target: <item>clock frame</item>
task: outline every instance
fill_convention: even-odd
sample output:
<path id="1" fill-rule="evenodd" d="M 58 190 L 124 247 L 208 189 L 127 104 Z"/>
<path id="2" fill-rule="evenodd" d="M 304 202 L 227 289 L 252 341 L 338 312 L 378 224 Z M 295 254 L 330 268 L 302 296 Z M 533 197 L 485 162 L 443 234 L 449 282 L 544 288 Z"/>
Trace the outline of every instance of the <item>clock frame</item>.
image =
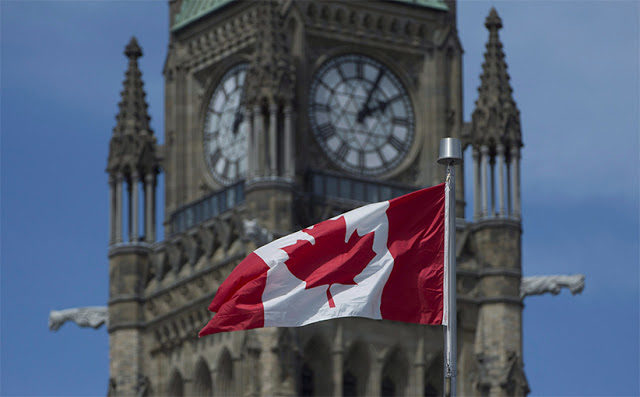
<path id="1" fill-rule="evenodd" d="M 203 126 L 203 151 L 208 170 L 216 181 L 224 185 L 230 185 L 245 177 L 247 168 L 247 142 L 250 125 L 247 113 L 242 105 L 244 94 L 244 83 L 248 67 L 248 62 L 240 62 L 228 68 L 219 80 L 208 99 L 205 114 Z"/>
<path id="2" fill-rule="evenodd" d="M 357 54 L 342 54 L 330 58 L 322 63 L 313 75 L 309 95 L 309 119 L 313 135 L 327 157 L 340 168 L 351 173 L 367 176 L 376 176 L 389 173 L 397 169 L 410 152 L 415 142 L 415 119 L 412 102 L 408 91 L 393 71 L 381 62 L 368 56 Z"/>

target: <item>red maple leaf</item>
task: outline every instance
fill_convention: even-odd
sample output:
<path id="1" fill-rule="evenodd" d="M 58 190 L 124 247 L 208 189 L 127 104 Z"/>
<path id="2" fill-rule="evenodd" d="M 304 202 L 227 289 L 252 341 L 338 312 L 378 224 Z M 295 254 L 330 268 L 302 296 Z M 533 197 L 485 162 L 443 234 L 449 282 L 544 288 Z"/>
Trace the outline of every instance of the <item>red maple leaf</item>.
<path id="1" fill-rule="evenodd" d="M 373 250 L 374 231 L 360 237 L 355 230 L 346 243 L 346 223 L 343 217 L 333 220 L 328 220 L 320 223 L 311 228 L 302 230 L 316 239 L 314 244 L 306 240 L 298 240 L 295 244 L 282 248 L 290 258 L 284 262 L 293 275 L 306 283 L 305 290 L 322 285 L 328 285 L 326 293 L 329 305 L 332 309 L 335 305 L 330 292 L 331 284 L 357 285 L 353 278 L 363 271 L 376 254 Z"/>

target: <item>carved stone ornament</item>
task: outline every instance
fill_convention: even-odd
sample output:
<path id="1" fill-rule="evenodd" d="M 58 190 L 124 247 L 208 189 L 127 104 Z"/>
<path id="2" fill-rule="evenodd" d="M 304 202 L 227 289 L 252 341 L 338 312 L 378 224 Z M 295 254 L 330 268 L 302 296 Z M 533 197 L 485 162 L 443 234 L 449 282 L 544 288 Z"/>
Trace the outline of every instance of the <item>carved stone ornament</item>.
<path id="1" fill-rule="evenodd" d="M 58 311 L 54 310 L 51 311 L 49 317 L 49 329 L 56 332 L 63 324 L 69 321 L 76 323 L 79 327 L 91 327 L 95 329 L 99 328 L 104 324 L 108 325 L 108 308 L 104 306 L 95 306 L 91 307 L 72 308 Z"/>
<path id="2" fill-rule="evenodd" d="M 148 395 L 150 384 L 149 378 L 147 376 L 140 374 L 138 374 L 137 382 L 136 387 L 136 397 L 144 397 Z"/>
<path id="3" fill-rule="evenodd" d="M 561 275 L 543 276 L 523 277 L 521 282 L 520 291 L 521 298 L 534 295 L 541 295 L 547 293 L 555 295 L 559 294 L 562 288 L 568 288 L 574 296 L 575 295 L 583 291 L 585 284 L 585 275 L 581 274 L 576 274 L 574 275 Z"/>
<path id="4" fill-rule="evenodd" d="M 284 31 L 284 20 L 281 14 L 277 3 L 269 1 L 255 4 L 260 16 L 256 22 L 256 46 L 245 83 L 246 100 L 247 104 L 260 105 L 265 99 L 272 103 L 287 103 L 292 100 L 295 84 L 295 71 Z"/>
<path id="5" fill-rule="evenodd" d="M 272 241 L 274 237 L 272 233 L 267 229 L 261 226 L 256 219 L 243 219 L 243 238 L 254 242 L 257 246 L 261 246 L 266 244 Z"/>

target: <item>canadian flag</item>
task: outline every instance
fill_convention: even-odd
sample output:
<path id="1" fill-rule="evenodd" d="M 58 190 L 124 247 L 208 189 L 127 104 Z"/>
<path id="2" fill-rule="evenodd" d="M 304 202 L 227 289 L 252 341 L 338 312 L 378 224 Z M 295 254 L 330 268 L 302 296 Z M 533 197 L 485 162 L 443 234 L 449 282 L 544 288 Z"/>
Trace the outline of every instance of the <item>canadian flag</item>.
<path id="1" fill-rule="evenodd" d="M 299 326 L 333 318 L 352 316 L 427 324 L 443 324 L 445 207 L 445 183 L 393 199 L 364 206 L 276 240 L 252 252 L 237 266 L 219 288 L 209 308 L 215 315 L 200 332 L 200 336 L 219 332 L 277 326 Z"/>

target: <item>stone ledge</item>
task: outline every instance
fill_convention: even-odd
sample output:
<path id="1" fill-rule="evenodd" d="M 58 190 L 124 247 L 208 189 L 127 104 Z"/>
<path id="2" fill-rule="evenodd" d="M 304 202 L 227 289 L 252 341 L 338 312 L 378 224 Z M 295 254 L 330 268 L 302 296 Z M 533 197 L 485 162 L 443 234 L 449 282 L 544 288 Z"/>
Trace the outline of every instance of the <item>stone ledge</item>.
<path id="1" fill-rule="evenodd" d="M 521 220 L 512 218 L 485 218 L 468 223 L 471 231 L 475 231 L 480 230 L 487 228 L 491 228 L 504 227 L 512 228 L 522 232 Z"/>
<path id="2" fill-rule="evenodd" d="M 143 322 L 124 322 L 126 323 L 121 323 L 109 326 L 107 329 L 108 333 L 111 333 L 119 330 L 128 329 L 141 329 L 145 328 L 145 323 Z"/>
<path id="3" fill-rule="evenodd" d="M 129 294 L 125 295 L 121 295 L 117 297 L 108 300 L 107 304 L 110 306 L 111 305 L 120 303 L 135 302 L 140 303 L 144 302 L 145 299 L 137 295 Z"/>
<path id="4" fill-rule="evenodd" d="M 147 254 L 151 252 L 153 244 L 145 242 L 125 242 L 113 244 L 109 247 L 108 258 L 111 258 L 112 256 L 124 254 Z"/>

